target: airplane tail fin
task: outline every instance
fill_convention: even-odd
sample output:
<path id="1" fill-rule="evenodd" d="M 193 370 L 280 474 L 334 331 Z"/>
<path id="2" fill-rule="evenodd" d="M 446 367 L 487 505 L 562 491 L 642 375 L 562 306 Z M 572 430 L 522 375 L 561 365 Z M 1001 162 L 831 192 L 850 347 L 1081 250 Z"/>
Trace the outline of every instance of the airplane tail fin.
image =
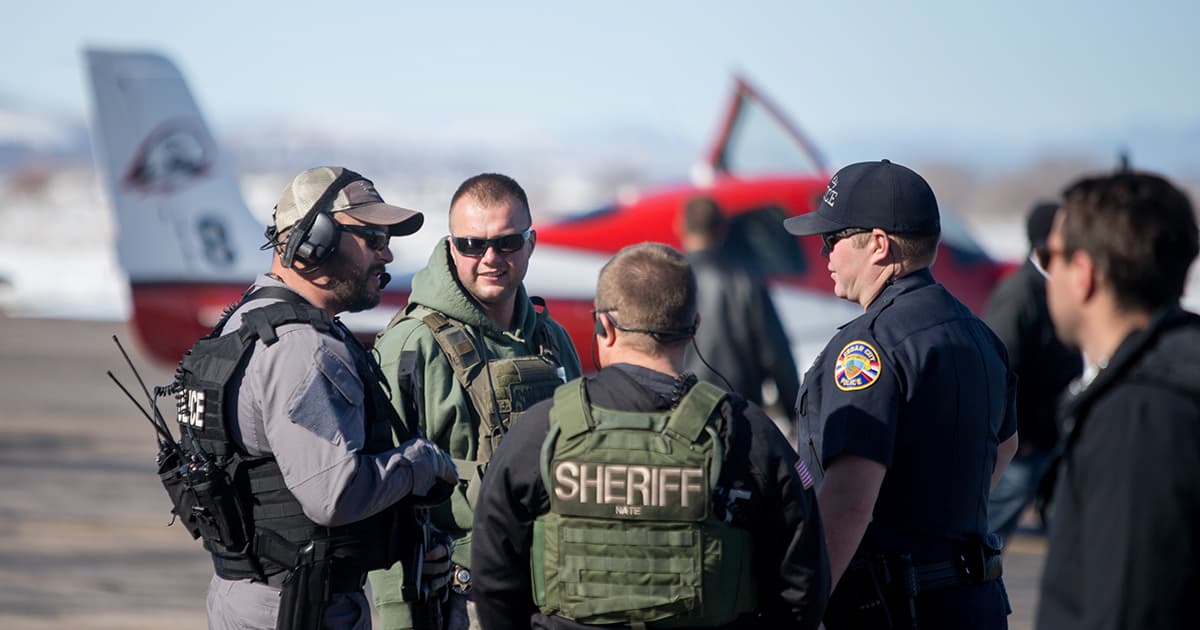
<path id="1" fill-rule="evenodd" d="M 169 59 L 154 53 L 89 49 L 84 51 L 92 95 L 92 134 L 94 151 L 116 219 L 118 261 L 136 287 L 136 283 L 247 282 L 267 266 L 270 254 L 258 251 L 264 226 L 248 211 L 229 163 L 214 140 L 180 71 Z"/>

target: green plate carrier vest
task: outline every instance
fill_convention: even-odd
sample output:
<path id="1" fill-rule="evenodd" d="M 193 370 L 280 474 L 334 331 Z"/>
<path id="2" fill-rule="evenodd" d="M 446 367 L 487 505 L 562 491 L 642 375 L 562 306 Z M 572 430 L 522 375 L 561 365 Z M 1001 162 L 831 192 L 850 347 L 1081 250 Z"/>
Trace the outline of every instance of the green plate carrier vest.
<path id="1" fill-rule="evenodd" d="M 396 315 L 389 324 L 388 329 L 405 319 L 419 319 L 430 329 L 438 345 L 449 362 L 457 380 L 466 392 L 479 418 L 477 453 L 474 460 L 454 459 L 461 479 L 468 482 L 466 498 L 471 506 L 476 504 L 479 484 L 475 480 L 482 475 L 487 463 L 504 434 L 526 409 L 551 396 L 557 387 L 563 384 L 564 376 L 553 338 L 545 323 L 545 314 L 538 312 L 533 338 L 539 354 L 524 356 L 483 360 L 487 352 L 479 352 L 484 341 L 475 342 L 464 324 L 428 307 L 414 303 Z M 544 305 L 540 298 L 530 298 L 534 303 Z"/>
<path id="2" fill-rule="evenodd" d="M 723 625 L 756 608 L 756 590 L 752 570 L 752 541 L 748 531 L 717 520 L 712 513 L 713 489 L 720 477 L 723 448 L 719 433 L 723 421 L 718 408 L 727 394 L 706 382 L 696 383 L 673 410 L 662 412 L 625 412 L 591 406 L 583 378 L 557 388 L 550 414 L 550 430 L 541 450 L 541 476 L 550 498 L 550 511 L 535 520 L 531 563 L 535 601 L 543 613 L 589 624 L 632 624 L 636 627 L 709 627 Z"/>
<path id="3" fill-rule="evenodd" d="M 170 461 L 160 465 L 160 476 L 172 499 L 174 510 L 194 537 L 202 537 L 206 549 L 212 554 L 216 574 L 227 579 L 248 579 L 267 582 L 295 567 L 302 548 L 311 540 L 324 539 L 339 573 L 351 575 L 389 566 L 402 555 L 395 547 L 397 510 L 390 508 L 365 520 L 338 527 L 320 526 L 308 519 L 297 499 L 287 487 L 274 456 L 250 457 L 231 439 L 229 429 L 233 403 L 227 391 L 233 377 L 248 360 L 257 339 L 270 346 L 278 340 L 277 327 L 291 323 L 306 323 L 325 333 L 338 324 L 290 291 L 268 286 L 243 297 L 242 302 L 261 297 L 285 299 L 244 312 L 239 330 L 221 335 L 232 307 L 210 335 L 198 341 L 183 357 L 169 390 L 175 394 L 183 450 L 189 462 Z M 366 437 L 363 452 L 378 453 L 393 448 L 393 428 L 401 426 L 366 352 L 359 347 L 349 331 L 342 327 L 355 358 L 356 370 L 369 400 L 364 401 Z"/>

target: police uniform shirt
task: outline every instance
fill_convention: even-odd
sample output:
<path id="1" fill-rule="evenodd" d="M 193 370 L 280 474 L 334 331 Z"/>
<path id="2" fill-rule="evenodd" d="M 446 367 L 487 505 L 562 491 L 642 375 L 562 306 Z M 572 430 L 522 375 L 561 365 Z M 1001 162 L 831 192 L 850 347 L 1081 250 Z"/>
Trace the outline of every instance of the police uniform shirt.
<path id="1" fill-rule="evenodd" d="M 921 270 L 889 283 L 861 316 L 841 327 L 807 374 L 799 405 L 802 425 L 824 431 L 821 455 L 823 466 L 842 454 L 855 454 L 888 467 L 862 547 L 881 552 L 912 553 L 915 560 L 940 561 L 950 542 L 965 541 L 986 532 L 989 484 L 997 456 L 997 445 L 1015 433 L 1014 384 L 1002 344 L 984 323 L 934 280 L 929 270 Z"/>
<path id="2" fill-rule="evenodd" d="M 757 406 L 749 405 L 737 413 L 729 403 L 722 403 L 727 425 L 721 436 L 727 445 L 721 483 L 745 491 L 726 501 L 733 524 L 749 529 L 756 543 L 753 564 L 765 627 L 815 628 L 822 618 L 828 594 L 830 580 L 823 533 L 809 476 L 798 468 L 796 455 L 770 419 Z M 533 627 L 571 629 L 594 627 L 540 614 L 532 601 L 530 559 L 534 519 L 550 510 L 550 500 L 540 475 L 539 454 L 549 430 L 549 411 L 552 399 L 536 404 L 512 428 L 496 452 L 483 479 L 479 502 L 475 509 L 472 549 L 473 595 L 482 624 L 490 630 Z M 607 367 L 588 380 L 588 393 L 594 405 L 610 409 L 654 411 L 672 408 L 677 381 L 668 375 L 632 365 L 622 364 Z"/>

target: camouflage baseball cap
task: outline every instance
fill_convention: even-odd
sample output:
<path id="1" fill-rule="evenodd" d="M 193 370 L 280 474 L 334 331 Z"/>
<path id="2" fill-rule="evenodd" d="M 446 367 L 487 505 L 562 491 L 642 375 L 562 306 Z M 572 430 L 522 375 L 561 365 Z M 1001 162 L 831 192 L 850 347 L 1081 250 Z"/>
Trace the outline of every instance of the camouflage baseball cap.
<path id="1" fill-rule="evenodd" d="M 300 221 L 340 177 L 348 181 L 326 204 L 328 213 L 344 212 L 356 219 L 370 224 L 389 227 L 389 233 L 393 236 L 404 236 L 415 232 L 423 225 L 423 213 L 385 203 L 370 180 L 349 169 L 323 166 L 309 169 L 297 175 L 285 189 L 274 209 L 273 218 L 276 231 L 282 233 Z"/>

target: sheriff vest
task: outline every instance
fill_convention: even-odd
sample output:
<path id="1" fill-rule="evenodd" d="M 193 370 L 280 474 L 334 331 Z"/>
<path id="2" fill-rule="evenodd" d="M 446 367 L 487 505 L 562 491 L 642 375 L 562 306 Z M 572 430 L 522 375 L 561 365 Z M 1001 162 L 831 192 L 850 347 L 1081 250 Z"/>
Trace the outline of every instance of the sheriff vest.
<path id="1" fill-rule="evenodd" d="M 589 503 L 654 507 L 690 507 L 705 499 L 704 472 L 698 467 L 579 463 L 570 461 L 560 461 L 555 468 L 555 494 L 561 500 L 585 504 Z"/>

